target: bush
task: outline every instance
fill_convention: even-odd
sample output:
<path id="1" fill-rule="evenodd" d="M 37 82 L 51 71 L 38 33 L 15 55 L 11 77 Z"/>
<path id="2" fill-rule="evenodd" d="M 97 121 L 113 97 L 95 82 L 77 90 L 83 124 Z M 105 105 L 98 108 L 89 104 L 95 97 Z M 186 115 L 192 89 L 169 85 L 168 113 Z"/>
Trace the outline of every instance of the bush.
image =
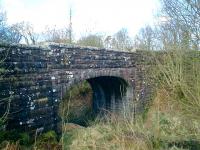
<path id="1" fill-rule="evenodd" d="M 89 120 L 93 120 L 94 116 L 92 110 L 92 90 L 89 84 L 85 81 L 81 83 L 72 87 L 66 94 L 60 105 L 59 111 L 63 121 L 65 122 L 76 123 L 80 125 L 87 126 Z"/>
<path id="2" fill-rule="evenodd" d="M 21 145 L 23 145 L 28 146 L 32 144 L 33 139 L 31 139 L 30 135 L 27 133 L 20 133 L 20 139 L 19 140 Z"/>

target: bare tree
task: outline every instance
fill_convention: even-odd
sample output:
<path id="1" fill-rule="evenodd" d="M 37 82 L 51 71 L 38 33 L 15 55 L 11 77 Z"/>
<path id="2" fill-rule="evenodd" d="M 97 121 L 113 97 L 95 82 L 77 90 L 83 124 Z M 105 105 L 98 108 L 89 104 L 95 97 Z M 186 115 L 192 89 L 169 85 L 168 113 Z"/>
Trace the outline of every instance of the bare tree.
<path id="1" fill-rule="evenodd" d="M 106 37 L 104 41 L 104 44 L 106 48 L 112 48 L 112 39 L 113 41 L 112 36 L 111 37 L 110 35 Z"/>
<path id="2" fill-rule="evenodd" d="M 165 22 L 159 22 L 159 23 L 155 25 L 153 29 L 149 26 L 142 28 L 135 38 L 134 42 L 134 46 L 139 49 L 153 50 L 154 49 L 162 49 L 166 50 L 173 49 L 187 50 L 194 49 L 198 50 L 200 47 L 200 1 L 198 0 L 161 0 L 162 7 L 162 11 L 160 15 L 165 18 Z"/>
<path id="3" fill-rule="evenodd" d="M 103 38 L 101 35 L 93 34 L 89 34 L 89 35 L 82 37 L 77 41 L 77 44 L 83 46 L 90 46 L 97 47 L 101 48 L 104 47 Z"/>
<path id="4" fill-rule="evenodd" d="M 190 38 L 191 42 L 195 48 L 195 49 L 199 49 L 200 43 L 200 0 L 161 0 L 163 8 L 163 13 L 168 19 L 171 23 L 172 24 L 177 24 L 178 22 L 179 27 L 185 30 L 186 28 L 187 30 L 188 31 L 184 32 L 184 36 L 188 35 Z"/>
<path id="5" fill-rule="evenodd" d="M 130 37 L 128 32 L 126 28 L 123 28 L 121 29 L 116 33 L 112 36 L 107 36 L 104 42 L 105 42 L 106 47 L 116 49 L 130 51 L 133 47 L 132 39 Z"/>
<path id="6" fill-rule="evenodd" d="M 15 39 L 17 34 L 15 34 L 7 24 L 6 21 L 6 13 L 1 10 L 0 11 L 0 44 L 7 43 L 16 43 L 17 39 Z M 4 125 L 10 110 L 11 97 L 7 98 L 9 99 L 0 99 L 0 105 L 6 105 L 6 109 L 0 110 L 0 130 L 4 129 Z M 0 83 L 6 73 L 6 69 L 2 65 L 7 58 L 9 54 L 10 50 L 10 48 L 0 48 Z"/>
<path id="7" fill-rule="evenodd" d="M 157 39 L 160 39 L 163 47 L 165 49 L 188 49 L 188 50 L 192 48 L 192 43 L 191 41 L 192 37 L 191 33 L 188 28 L 180 25 L 179 22 L 173 22 L 169 21 L 164 24 L 160 25 L 157 32 Z"/>
<path id="8" fill-rule="evenodd" d="M 49 28 L 49 26 L 45 32 L 43 32 L 43 35 L 44 41 L 49 42 L 64 43 L 69 43 L 71 42 L 69 36 L 69 29 L 65 28 L 57 29 L 56 27 L 52 28 Z"/>
<path id="9" fill-rule="evenodd" d="M 22 38 L 21 37 L 21 41 L 24 40 L 27 45 L 33 44 L 34 45 L 36 44 L 39 36 L 38 37 L 38 33 L 37 35 L 34 30 L 33 25 L 27 22 L 19 22 L 21 23 L 17 23 L 13 25 L 12 24 L 12 29 L 20 34 Z"/>
<path id="10" fill-rule="evenodd" d="M 21 39 L 21 35 L 18 31 L 13 28 L 15 26 L 11 25 L 12 26 L 7 25 L 6 18 L 6 12 L 3 12 L 1 9 L 0 12 L 0 43 L 19 43 Z"/>
<path id="11" fill-rule="evenodd" d="M 136 49 L 149 50 L 153 50 L 155 45 L 154 46 L 154 42 L 155 38 L 153 28 L 152 30 L 151 26 L 148 25 L 146 26 L 139 31 L 138 35 L 135 36 L 134 42 L 134 46 Z"/>

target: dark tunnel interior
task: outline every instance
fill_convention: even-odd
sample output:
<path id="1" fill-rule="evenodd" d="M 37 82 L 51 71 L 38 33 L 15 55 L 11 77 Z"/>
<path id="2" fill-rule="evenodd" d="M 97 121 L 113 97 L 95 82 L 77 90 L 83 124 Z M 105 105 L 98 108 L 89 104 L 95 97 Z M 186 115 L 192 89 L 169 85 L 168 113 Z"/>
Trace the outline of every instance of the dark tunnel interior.
<path id="1" fill-rule="evenodd" d="M 118 107 L 123 107 L 119 105 L 122 104 L 123 99 L 126 95 L 127 90 L 128 86 L 127 82 L 123 79 L 118 77 L 106 76 L 103 76 L 99 77 L 91 78 L 87 80 L 90 84 L 92 88 L 93 94 L 93 111 L 96 113 L 102 113 L 106 111 L 117 111 Z"/>

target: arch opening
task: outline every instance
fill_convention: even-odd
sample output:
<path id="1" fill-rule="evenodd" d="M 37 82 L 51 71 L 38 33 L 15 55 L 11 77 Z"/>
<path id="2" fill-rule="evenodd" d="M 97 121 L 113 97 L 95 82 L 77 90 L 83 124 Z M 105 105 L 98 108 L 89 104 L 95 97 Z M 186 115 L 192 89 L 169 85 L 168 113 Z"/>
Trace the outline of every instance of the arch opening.
<path id="1" fill-rule="evenodd" d="M 82 82 L 80 82 L 71 87 L 66 94 L 63 101 L 66 104 L 62 105 L 62 109 L 63 111 L 63 107 L 67 113 L 67 117 L 65 114 L 65 119 L 63 119 L 67 122 L 79 124 L 85 126 L 87 126 L 89 121 L 93 120 L 97 115 L 103 115 L 113 113 L 119 114 L 123 111 L 124 107 L 131 97 L 132 99 L 132 93 L 133 93 L 132 89 L 127 82 L 123 79 L 119 77 L 109 76 L 99 76 L 101 77 L 96 77 L 87 79 Z"/>
<path id="2" fill-rule="evenodd" d="M 125 101 L 126 101 L 127 92 L 128 88 L 128 83 L 123 79 L 118 77 L 108 76 L 103 76 L 99 77 L 91 78 L 87 80 L 90 84 L 93 92 L 93 102 L 92 100 L 93 106 L 93 111 L 96 113 L 106 113 L 107 111 L 110 112 L 119 112 L 119 111 L 123 105 L 122 103 Z"/>

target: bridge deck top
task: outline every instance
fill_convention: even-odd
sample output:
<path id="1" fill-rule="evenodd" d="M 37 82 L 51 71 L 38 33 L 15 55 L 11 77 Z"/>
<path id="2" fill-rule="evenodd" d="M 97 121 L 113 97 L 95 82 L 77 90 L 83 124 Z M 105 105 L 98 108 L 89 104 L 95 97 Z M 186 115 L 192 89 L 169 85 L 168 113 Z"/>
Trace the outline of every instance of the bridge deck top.
<path id="1" fill-rule="evenodd" d="M 59 48 L 59 49 L 61 48 L 69 50 L 79 49 L 79 50 L 96 51 L 100 51 L 104 52 L 102 51 L 111 52 L 122 53 L 131 54 L 136 52 L 137 51 L 131 52 L 129 52 L 121 50 L 114 49 L 108 48 L 102 48 L 87 46 L 83 46 L 68 44 L 51 43 L 47 43 L 47 44 L 30 45 L 20 44 L 0 44 L 0 48 L 20 48 L 26 50 L 42 50 L 51 51 L 53 49 Z"/>

